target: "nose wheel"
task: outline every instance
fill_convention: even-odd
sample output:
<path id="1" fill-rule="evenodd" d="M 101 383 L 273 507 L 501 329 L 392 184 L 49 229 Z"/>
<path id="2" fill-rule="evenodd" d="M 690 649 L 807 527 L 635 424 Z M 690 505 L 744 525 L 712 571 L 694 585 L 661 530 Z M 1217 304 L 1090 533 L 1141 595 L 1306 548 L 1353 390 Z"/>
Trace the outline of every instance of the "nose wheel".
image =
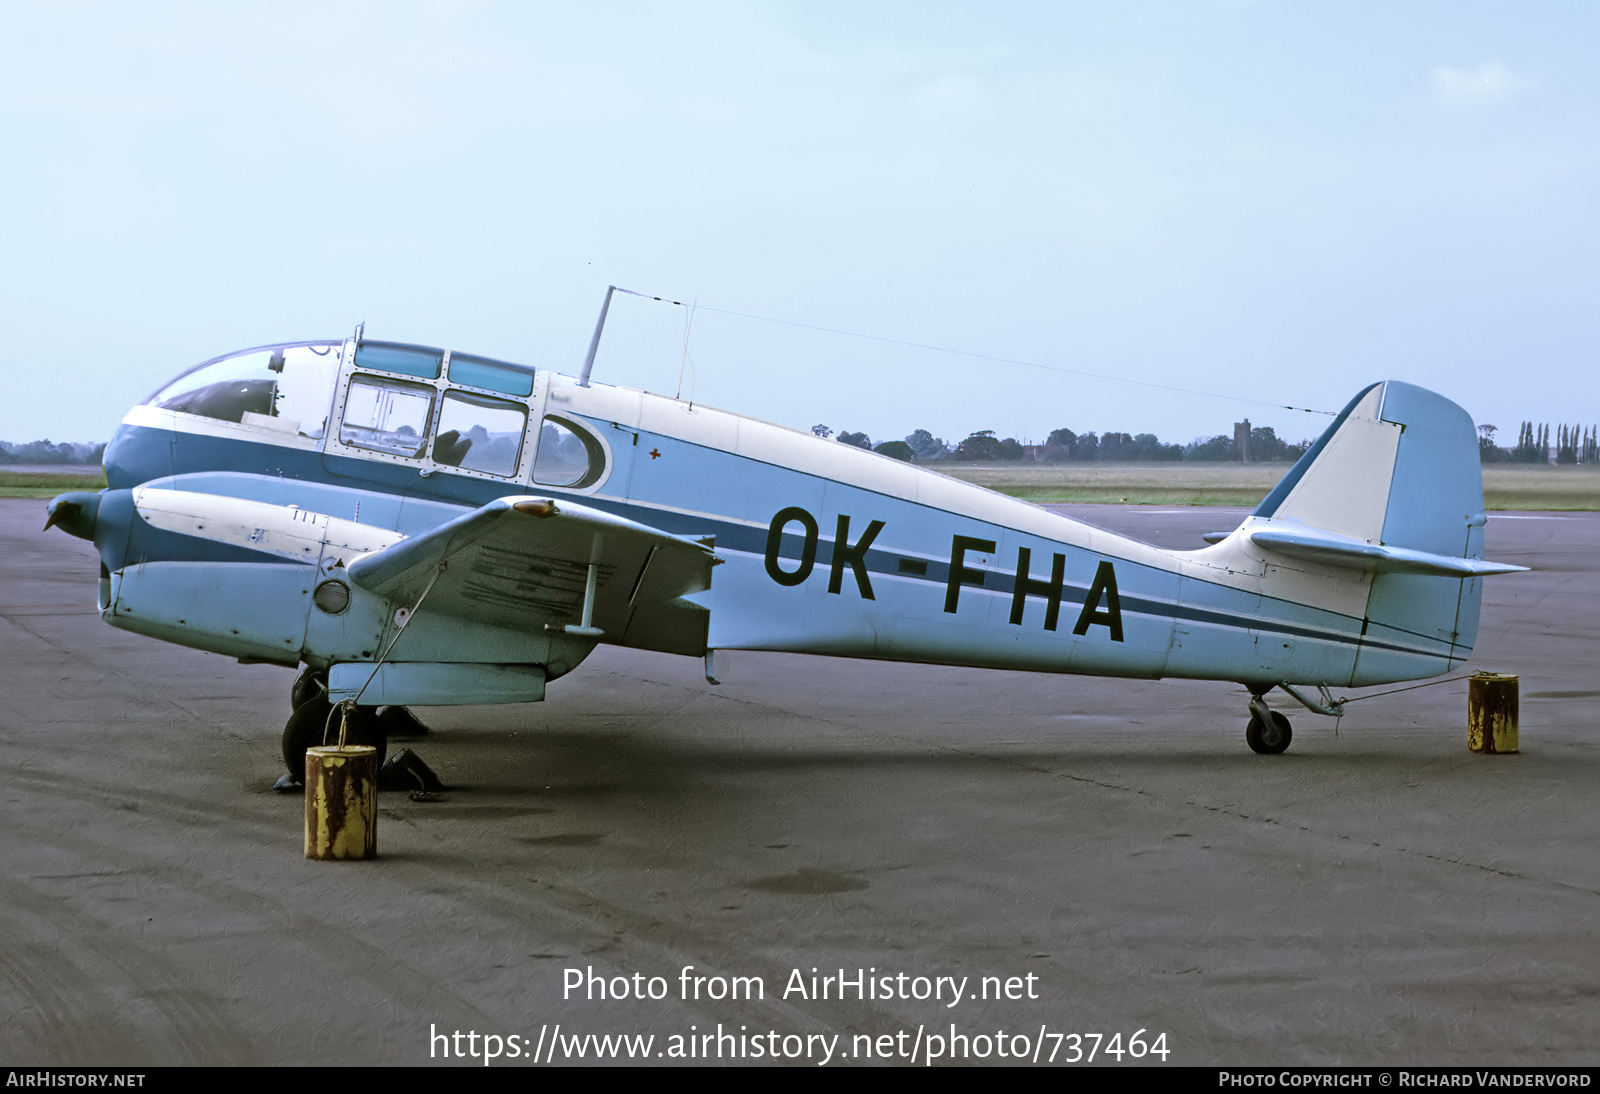
<path id="1" fill-rule="evenodd" d="M 1261 695 L 1253 695 L 1250 703 L 1251 717 L 1246 730 L 1246 739 L 1249 746 L 1256 753 L 1269 755 L 1280 754 L 1288 748 L 1292 740 L 1292 732 L 1289 719 L 1283 713 L 1269 709 Z"/>

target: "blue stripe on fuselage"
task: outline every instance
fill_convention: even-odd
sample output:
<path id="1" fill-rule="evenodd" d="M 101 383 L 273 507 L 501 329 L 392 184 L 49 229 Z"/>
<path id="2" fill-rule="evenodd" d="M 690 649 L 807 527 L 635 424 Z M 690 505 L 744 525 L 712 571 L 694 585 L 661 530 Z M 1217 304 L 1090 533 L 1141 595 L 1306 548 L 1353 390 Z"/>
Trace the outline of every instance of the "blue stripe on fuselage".
<path id="1" fill-rule="evenodd" d="M 106 452 L 108 485 L 127 488 L 154 479 L 219 472 L 277 481 L 266 492 L 283 499 L 290 483 L 303 483 L 309 496 L 334 489 L 347 508 L 298 502 L 307 509 L 412 533 L 444 518 L 445 506 L 477 507 L 499 497 L 520 493 L 563 497 L 679 535 L 716 537 L 716 549 L 764 559 L 768 528 L 728 517 L 681 512 L 663 504 L 455 475 L 442 468 L 425 478 L 409 467 L 251 441 L 121 425 Z M 1124 613 L 1358 646 L 1362 619 L 1265 596 L 1261 597 L 1262 613 L 1312 615 L 1313 621 L 1299 622 L 1144 596 L 1132 590 L 1146 580 L 1176 581 L 1176 573 L 1070 545 L 1056 544 L 1058 550 L 1112 560 L 1123 570 L 1121 598 Z M 928 553 L 873 547 L 863 554 L 868 573 L 924 583 L 943 591 L 949 578 L 948 554 L 942 545 Z M 417 500 L 421 521 L 409 528 L 377 520 L 354 507 L 365 494 Z M 816 481 L 819 477 L 671 437 L 641 431 L 635 452 L 664 447 L 736 460 Z M 228 559 L 272 557 L 223 545 L 197 546 L 206 542 L 168 533 L 162 540 L 144 540 L 147 551 L 160 545 L 163 558 L 214 557 L 217 550 L 233 552 Z M 852 491 L 884 498 L 886 506 L 912 506 L 940 517 L 970 522 L 964 532 L 1016 531 L 984 520 L 850 485 Z M 981 586 L 964 586 L 962 595 L 1011 596 L 1015 578 L 1011 571 L 987 568 Z M 1089 585 L 1066 581 L 1062 592 L 1064 631 L 1070 632 L 1072 621 L 1066 606 L 1082 607 Z M 832 565 L 835 546 L 831 527 L 822 527 L 818 539 L 815 569 L 825 574 Z M 1437 656 L 1439 651 L 1368 640 L 1366 645 L 1413 655 Z M 799 558 L 801 536 L 785 535 L 779 556 L 792 563 Z M 1049 555 L 1033 552 L 1033 582 L 1048 574 Z M 874 514 L 858 514 L 849 534 L 855 542 Z M 902 573 L 901 559 L 924 562 L 925 574 Z M 585 418 L 597 431 L 609 429 L 609 423 Z M 1217 584 L 1226 594 L 1238 591 Z"/>

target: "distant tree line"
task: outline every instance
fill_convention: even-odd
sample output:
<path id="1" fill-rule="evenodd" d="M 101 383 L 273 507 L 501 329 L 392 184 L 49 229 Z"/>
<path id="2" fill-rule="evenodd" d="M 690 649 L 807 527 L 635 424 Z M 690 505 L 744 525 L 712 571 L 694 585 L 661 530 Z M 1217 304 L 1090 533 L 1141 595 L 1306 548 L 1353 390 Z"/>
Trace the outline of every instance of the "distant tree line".
<path id="1" fill-rule="evenodd" d="M 1547 463 L 1549 448 L 1549 424 L 1542 424 L 1536 427 L 1530 422 L 1523 422 L 1519 434 L 1518 443 L 1511 455 L 1513 462 L 1534 463 Z"/>
<path id="2" fill-rule="evenodd" d="M 1580 462 L 1587 464 L 1600 463 L 1600 427 L 1591 426 L 1588 431 L 1580 450 Z"/>
<path id="3" fill-rule="evenodd" d="M 1576 425 L 1570 426 L 1563 425 L 1559 427 L 1556 451 L 1556 464 L 1594 463 L 1600 460 L 1600 438 L 1595 427 L 1591 426 L 1586 429 Z"/>
<path id="4" fill-rule="evenodd" d="M 1484 463 L 1508 462 L 1532 464 L 1547 464 L 1551 462 L 1551 428 L 1549 424 L 1524 421 L 1519 428 L 1517 444 L 1508 450 L 1495 445 L 1496 426 L 1487 424 L 1478 426 L 1480 459 Z M 1559 465 L 1591 464 L 1600 463 L 1600 429 L 1595 426 L 1557 425 L 1553 462 Z"/>
<path id="5" fill-rule="evenodd" d="M 68 442 L 57 444 L 46 439 L 24 443 L 0 442 L 0 463 L 25 465 L 78 464 L 97 465 L 101 463 L 106 445 L 102 443 L 96 444 Z"/>
<path id="6" fill-rule="evenodd" d="M 998 438 L 993 430 L 978 430 L 954 446 L 920 428 L 902 439 L 874 443 L 866 432 L 840 431 L 837 441 L 902 460 L 926 463 L 945 461 L 992 463 L 1033 461 L 1051 463 L 1086 462 L 1158 462 L 1195 461 L 1234 462 L 1240 458 L 1234 437 L 1223 435 L 1197 439 L 1185 445 L 1163 443 L 1152 433 L 1079 433 L 1065 428 L 1052 430 L 1042 446 L 1025 446 L 1013 437 Z M 102 463 L 105 443 L 53 442 L 45 439 L 22 443 L 0 441 L 0 463 L 23 465 L 74 464 L 97 465 Z M 1484 463 L 1504 462 L 1542 464 L 1551 462 L 1551 425 L 1522 422 L 1516 445 L 1508 450 L 1495 444 L 1496 425 L 1478 425 L 1480 459 Z M 1554 462 L 1561 465 L 1600 464 L 1600 426 L 1557 425 Z M 1291 462 L 1303 455 L 1312 442 L 1286 443 L 1269 426 L 1250 429 L 1250 455 L 1253 462 Z M 825 438 L 834 434 L 831 428 L 818 424 L 812 431 Z"/>
<path id="7" fill-rule="evenodd" d="M 837 441 L 903 460 L 927 463 L 943 461 L 993 463 L 1033 461 L 1051 463 L 1086 462 L 1121 462 L 1236 461 L 1240 458 L 1233 437 L 1223 435 L 1196 439 L 1189 444 L 1163 443 L 1155 434 L 1114 432 L 1080 434 L 1066 428 L 1051 431 L 1044 445 L 1027 446 L 1013 437 L 999 438 L 993 430 L 979 430 L 953 445 L 921 428 L 901 439 L 874 443 L 866 432 L 839 431 Z M 1295 461 L 1308 449 L 1310 441 L 1290 445 L 1277 436 L 1273 427 L 1257 427 L 1250 430 L 1250 458 L 1257 462 Z M 830 428 L 821 424 L 812 428 L 820 437 L 834 435 Z"/>
<path id="8" fill-rule="evenodd" d="M 1051 431 L 1043 445 L 1025 446 L 1014 438 L 998 438 L 993 430 L 979 430 L 953 446 L 922 428 L 903 438 L 874 444 L 865 432 L 840 432 L 837 440 L 899 459 L 924 463 L 944 461 L 994 463 L 1034 461 L 1047 463 L 1193 461 L 1236 462 L 1241 459 L 1236 438 L 1221 434 L 1180 445 L 1164 443 L 1151 433 L 1131 434 L 1116 432 L 1079 434 L 1065 427 Z M 1553 462 L 1560 465 L 1600 464 L 1600 426 L 1557 425 L 1553 447 L 1551 425 L 1522 422 L 1515 447 L 1508 449 L 1495 445 L 1496 425 L 1478 425 L 1480 459 L 1484 463 L 1506 462 L 1544 464 Z M 1249 459 L 1253 462 L 1293 462 L 1305 453 L 1313 442 L 1289 443 L 1278 437 L 1272 426 L 1249 428 Z M 820 436 L 832 436 L 832 430 L 822 425 L 814 428 Z M 1246 423 L 1241 423 L 1238 434 L 1242 437 Z"/>
<path id="9" fill-rule="evenodd" d="M 1069 429 L 1054 429 L 1049 435 L 1040 457 L 1044 462 L 1179 461 L 1185 458 L 1185 446 L 1177 444 L 1163 444 L 1154 434 L 1144 433 L 1133 435 L 1112 431 L 1101 435 L 1091 432 L 1080 435 Z M 1198 451 L 1204 442 L 1197 440 L 1192 446 Z"/>

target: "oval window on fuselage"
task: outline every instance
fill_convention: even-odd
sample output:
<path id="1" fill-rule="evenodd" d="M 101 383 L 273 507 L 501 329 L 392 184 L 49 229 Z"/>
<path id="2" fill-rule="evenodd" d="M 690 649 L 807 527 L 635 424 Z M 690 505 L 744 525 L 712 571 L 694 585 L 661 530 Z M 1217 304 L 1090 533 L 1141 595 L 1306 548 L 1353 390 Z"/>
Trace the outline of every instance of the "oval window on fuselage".
<path id="1" fill-rule="evenodd" d="M 533 473 L 534 484 L 580 489 L 596 484 L 605 472 L 605 452 L 600 442 L 581 426 L 562 418 L 547 416 L 542 420 Z"/>

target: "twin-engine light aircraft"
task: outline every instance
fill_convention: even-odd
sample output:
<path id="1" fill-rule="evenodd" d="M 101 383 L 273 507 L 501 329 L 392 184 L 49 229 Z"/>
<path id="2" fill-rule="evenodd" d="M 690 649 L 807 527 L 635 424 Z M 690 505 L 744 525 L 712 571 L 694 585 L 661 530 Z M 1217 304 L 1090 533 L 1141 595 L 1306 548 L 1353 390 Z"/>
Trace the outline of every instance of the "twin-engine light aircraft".
<path id="1" fill-rule="evenodd" d="M 1258 753 L 1281 753 L 1291 742 L 1290 722 L 1262 698 L 1278 686 L 1317 713 L 1338 713 L 1328 689 L 1432 677 L 1463 664 L 1476 638 L 1482 576 L 1523 569 L 1482 561 L 1483 502 L 1476 432 L 1466 412 L 1440 395 L 1394 380 L 1365 387 L 1240 527 L 1196 551 L 1163 550 L 870 451 L 701 405 L 567 376 L 461 352 L 363 338 L 269 345 L 210 360 L 184 373 L 128 413 L 105 452 L 107 490 L 56 497 L 46 523 L 93 542 L 100 556 L 99 612 L 109 625 L 247 661 L 303 667 L 283 737 L 284 789 L 298 785 L 306 747 L 321 740 L 341 703 L 357 740 L 380 745 L 413 706 L 533 702 L 601 642 L 702 658 L 714 683 L 717 650 L 763 650 L 1098 676 L 1235 680 L 1250 691 L 1247 743 Z"/>

